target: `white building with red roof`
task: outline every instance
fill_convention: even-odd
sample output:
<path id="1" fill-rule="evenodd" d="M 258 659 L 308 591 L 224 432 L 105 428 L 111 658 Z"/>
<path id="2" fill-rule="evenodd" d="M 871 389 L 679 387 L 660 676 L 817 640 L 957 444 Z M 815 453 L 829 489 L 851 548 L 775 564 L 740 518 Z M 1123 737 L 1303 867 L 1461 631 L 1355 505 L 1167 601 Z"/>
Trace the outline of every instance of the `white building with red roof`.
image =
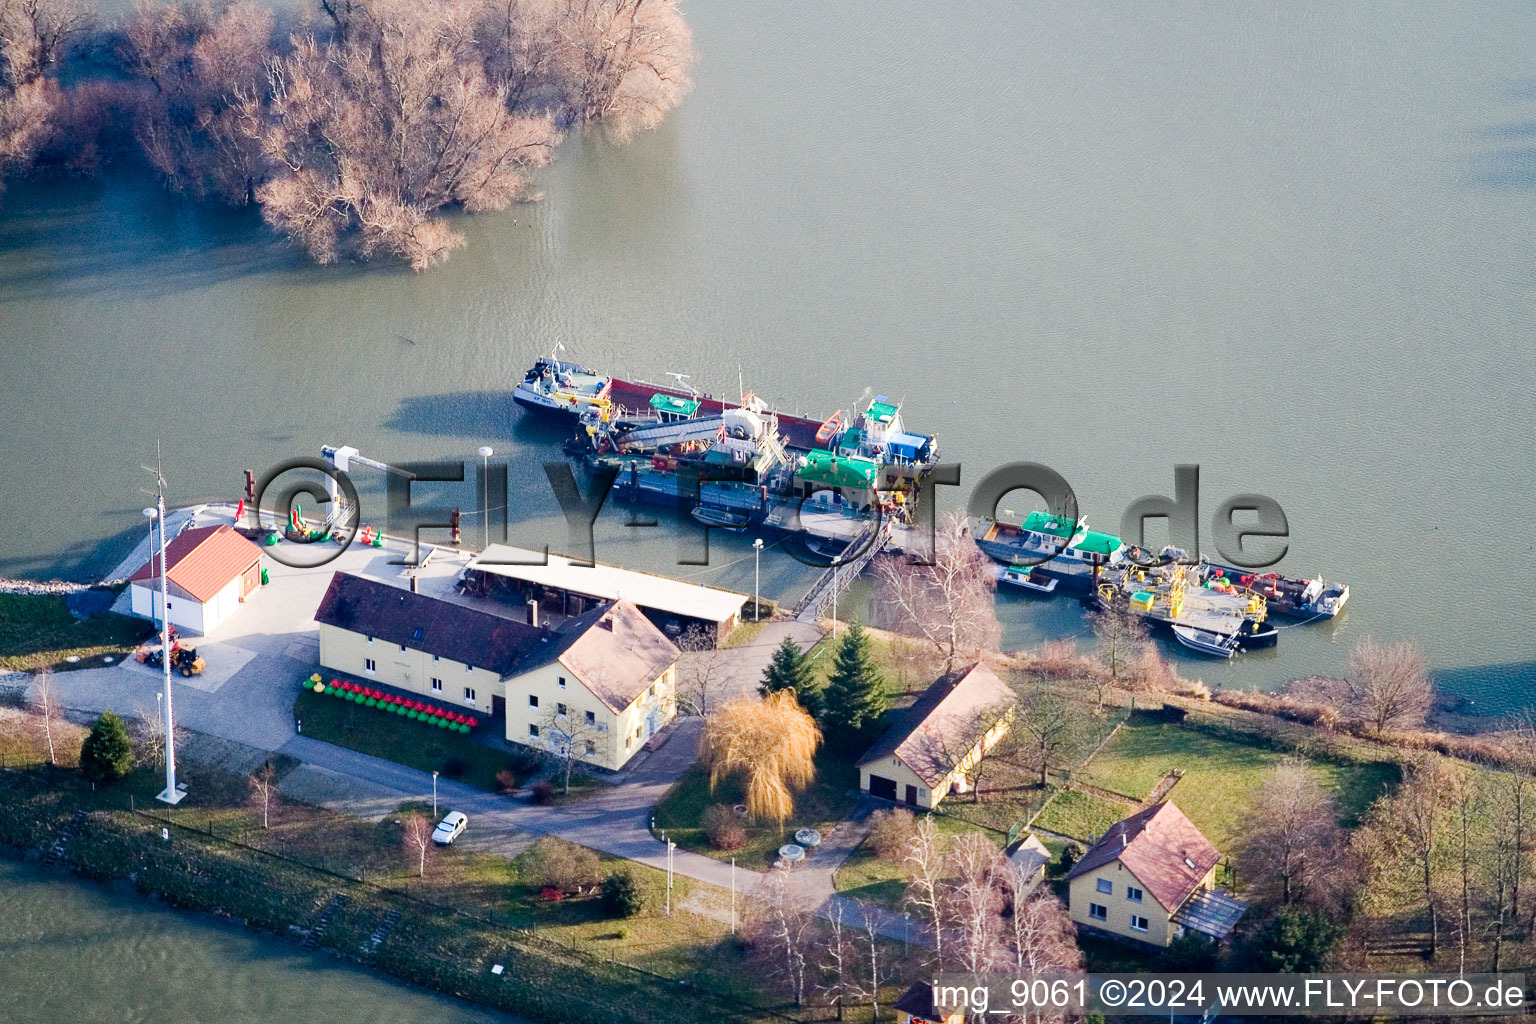
<path id="1" fill-rule="evenodd" d="M 165 554 L 167 605 L 170 623 L 186 635 L 208 635 L 236 609 L 260 584 L 260 549 L 226 524 L 187 529 L 169 542 Z M 161 556 L 157 548 L 149 560 L 129 577 L 132 614 L 158 621 L 161 614 Z"/>

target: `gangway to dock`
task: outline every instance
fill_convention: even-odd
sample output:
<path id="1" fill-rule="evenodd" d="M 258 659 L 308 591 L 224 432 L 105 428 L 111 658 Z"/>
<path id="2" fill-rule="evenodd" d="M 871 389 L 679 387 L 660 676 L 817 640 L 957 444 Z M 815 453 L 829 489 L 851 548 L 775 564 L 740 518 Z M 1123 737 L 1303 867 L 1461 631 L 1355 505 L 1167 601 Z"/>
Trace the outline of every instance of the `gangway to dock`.
<path id="1" fill-rule="evenodd" d="M 868 542 L 862 553 L 845 564 L 831 566 L 821 574 L 794 609 L 796 621 L 813 622 L 819 619 L 837 595 L 859 577 L 872 560 L 884 549 L 890 539 L 890 532 L 882 527 L 880 521 L 874 521 L 848 543 L 837 557 L 841 558 Z M 876 535 L 870 538 L 872 530 Z"/>

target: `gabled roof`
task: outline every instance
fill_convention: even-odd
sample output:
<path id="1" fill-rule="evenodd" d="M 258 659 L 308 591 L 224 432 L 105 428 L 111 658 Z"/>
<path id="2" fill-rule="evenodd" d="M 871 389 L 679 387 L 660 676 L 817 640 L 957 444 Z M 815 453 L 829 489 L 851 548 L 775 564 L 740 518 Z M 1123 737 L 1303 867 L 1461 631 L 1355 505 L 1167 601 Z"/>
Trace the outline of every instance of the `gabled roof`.
<path id="1" fill-rule="evenodd" d="M 749 595 L 704 586 L 653 574 L 600 563 L 590 566 L 561 555 L 497 544 L 492 544 L 470 562 L 467 568 L 508 578 L 605 600 L 630 599 L 640 606 L 671 614 L 717 622 L 725 621 L 740 612 Z"/>
<path id="2" fill-rule="evenodd" d="M 260 559 L 260 548 L 225 524 L 184 530 L 166 545 L 167 579 L 199 602 L 209 601 L 231 581 Z M 149 560 L 129 577 L 131 582 L 159 581 L 160 573 L 159 551 L 153 551 Z"/>
<path id="3" fill-rule="evenodd" d="M 314 616 L 318 622 L 505 675 L 543 646 L 547 632 L 514 620 L 355 575 L 336 572 Z"/>
<path id="4" fill-rule="evenodd" d="M 899 714 L 881 737 L 858 763 L 863 764 L 895 756 L 931 787 L 940 782 L 953 768 L 955 763 L 980 737 L 976 731 L 977 717 L 1012 704 L 1015 697 L 1007 684 L 981 662 L 952 671 L 932 684 L 914 705 Z"/>
<path id="5" fill-rule="evenodd" d="M 678 658 L 679 650 L 631 601 L 621 600 L 563 623 L 554 646 L 536 661 L 543 664 L 553 656 L 610 709 L 619 713 L 644 692 Z M 533 662 L 519 667 L 522 672 L 535 666 Z"/>
<path id="6" fill-rule="evenodd" d="M 1069 881 L 1119 860 L 1139 881 L 1143 887 L 1169 914 L 1177 911 L 1221 858 L 1217 849 L 1170 800 L 1144 809 L 1117 823 L 1080 859 L 1067 876 Z"/>

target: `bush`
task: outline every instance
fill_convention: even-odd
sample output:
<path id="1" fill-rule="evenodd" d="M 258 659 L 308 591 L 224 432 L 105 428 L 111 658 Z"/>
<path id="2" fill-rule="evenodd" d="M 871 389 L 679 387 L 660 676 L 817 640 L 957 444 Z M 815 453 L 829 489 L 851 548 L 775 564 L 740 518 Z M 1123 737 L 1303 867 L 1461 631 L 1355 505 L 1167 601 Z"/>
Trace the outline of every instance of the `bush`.
<path id="1" fill-rule="evenodd" d="M 617 917 L 631 917 L 640 913 L 644 905 L 644 897 L 639 885 L 633 875 L 627 870 L 620 870 L 611 874 L 604 880 L 602 890 L 602 901 L 604 909 L 609 915 Z"/>
<path id="2" fill-rule="evenodd" d="M 596 853 L 585 847 L 553 837 L 546 836 L 539 839 L 521 858 L 523 880 L 532 887 L 557 889 L 561 892 L 573 892 L 588 886 L 594 886 L 603 880 L 600 864 Z"/>
<path id="3" fill-rule="evenodd" d="M 442 774 L 450 778 L 460 778 L 468 771 L 468 765 L 462 757 L 450 756 L 443 761 Z"/>
<path id="4" fill-rule="evenodd" d="M 533 785 L 530 790 L 532 802 L 541 806 L 553 803 L 557 790 L 553 783 L 547 780 L 541 780 Z"/>
<path id="5" fill-rule="evenodd" d="M 512 771 L 504 769 L 496 774 L 495 779 L 497 791 L 503 794 L 511 794 L 517 788 L 517 780 Z"/>
<path id="6" fill-rule="evenodd" d="M 1058 858 L 1058 866 L 1061 873 L 1065 874 L 1070 871 L 1078 859 L 1078 855 L 1075 846 L 1068 842 L 1063 848 L 1061 853 Z"/>
<path id="7" fill-rule="evenodd" d="M 1219 950 L 1215 943 L 1205 936 L 1192 931 L 1175 938 L 1161 953 L 1159 970 L 1169 973 L 1203 973 L 1216 971 L 1219 961 Z"/>
<path id="8" fill-rule="evenodd" d="M 709 807 L 705 812 L 703 829 L 712 846 L 719 850 L 727 851 L 739 849 L 746 845 L 748 837 L 745 826 L 729 805 L 717 804 Z"/>
<path id="9" fill-rule="evenodd" d="M 132 744 L 123 721 L 110 708 L 101 714 L 81 748 L 80 759 L 81 772 L 90 781 L 102 783 L 116 781 L 127 775 L 132 770 L 134 759 Z"/>
<path id="10" fill-rule="evenodd" d="M 879 809 L 871 815 L 871 827 L 868 838 L 871 850 L 882 860 L 895 860 L 904 856 L 911 839 L 916 833 L 916 821 L 912 812 L 904 808 Z"/>

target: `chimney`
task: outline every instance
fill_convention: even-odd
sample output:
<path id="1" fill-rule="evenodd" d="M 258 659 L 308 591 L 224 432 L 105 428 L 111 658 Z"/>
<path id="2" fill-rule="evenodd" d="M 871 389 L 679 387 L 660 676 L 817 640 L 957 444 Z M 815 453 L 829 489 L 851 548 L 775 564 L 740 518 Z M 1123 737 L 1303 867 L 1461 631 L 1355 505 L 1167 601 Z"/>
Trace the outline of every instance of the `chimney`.
<path id="1" fill-rule="evenodd" d="M 614 619 L 611 612 L 601 618 L 600 623 L 601 627 L 611 632 L 614 630 Z"/>
<path id="2" fill-rule="evenodd" d="M 537 627 L 540 625 L 539 616 L 539 608 L 537 600 L 530 599 L 527 603 L 527 621 L 530 626 Z"/>
<path id="3" fill-rule="evenodd" d="M 414 574 L 409 577 L 409 589 L 412 594 L 418 593 L 418 582 L 417 578 Z"/>
<path id="4" fill-rule="evenodd" d="M 1122 841 L 1122 848 L 1128 847 L 1128 837 L 1126 833 L 1122 830 L 1120 837 Z"/>

